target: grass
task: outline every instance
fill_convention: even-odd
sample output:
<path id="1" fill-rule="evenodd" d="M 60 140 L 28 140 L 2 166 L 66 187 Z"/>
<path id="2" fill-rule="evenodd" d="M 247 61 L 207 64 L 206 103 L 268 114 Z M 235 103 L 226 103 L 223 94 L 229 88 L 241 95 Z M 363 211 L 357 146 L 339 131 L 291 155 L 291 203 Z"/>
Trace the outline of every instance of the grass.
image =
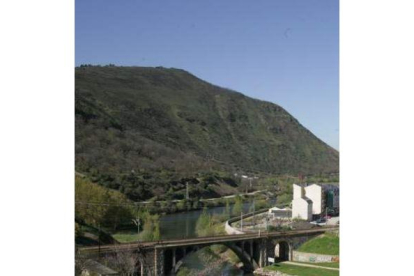
<path id="1" fill-rule="evenodd" d="M 215 235 L 219 235 L 226 234 L 224 224 L 224 222 L 218 222 L 216 223 L 212 226 L 214 230 Z"/>
<path id="2" fill-rule="evenodd" d="M 328 233 L 326 234 L 325 234 L 310 240 L 306 242 L 300 247 L 299 246 L 298 251 L 303 252 L 320 254 L 331 255 L 339 255 L 339 235 L 334 233 Z"/>
<path id="3" fill-rule="evenodd" d="M 292 275 L 309 276 L 339 276 L 339 271 L 330 270 L 324 269 L 305 267 L 286 264 L 278 263 L 280 264 L 275 264 L 271 266 L 268 266 L 264 268 L 265 270 L 276 271 L 280 271 L 280 272 Z"/>
<path id="4" fill-rule="evenodd" d="M 185 267 L 181 267 L 178 272 L 177 275 L 178 276 L 185 276 L 190 274 L 191 272 L 191 270 Z"/>
<path id="5" fill-rule="evenodd" d="M 138 241 L 139 234 L 127 233 L 117 233 L 112 235 L 118 242 L 122 243 L 126 243 Z"/>

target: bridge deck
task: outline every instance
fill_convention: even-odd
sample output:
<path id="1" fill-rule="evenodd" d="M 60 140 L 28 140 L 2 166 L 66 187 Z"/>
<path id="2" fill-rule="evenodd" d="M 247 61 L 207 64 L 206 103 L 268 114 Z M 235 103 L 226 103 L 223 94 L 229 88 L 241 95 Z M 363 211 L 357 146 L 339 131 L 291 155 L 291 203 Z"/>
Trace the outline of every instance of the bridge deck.
<path id="1" fill-rule="evenodd" d="M 218 243 L 230 242 L 247 240 L 268 238 L 289 237 L 301 235 L 320 233 L 324 233 L 327 231 L 337 230 L 340 228 L 335 226 L 336 227 L 327 227 L 315 229 L 303 230 L 272 232 L 255 233 L 231 235 L 212 236 L 208 237 L 189 238 L 170 240 L 162 240 L 154 242 L 136 242 L 112 245 L 96 246 L 89 246 L 80 248 L 80 253 L 85 255 L 94 254 L 101 251 L 101 253 L 117 251 L 142 249 L 161 248 L 202 245 Z"/>

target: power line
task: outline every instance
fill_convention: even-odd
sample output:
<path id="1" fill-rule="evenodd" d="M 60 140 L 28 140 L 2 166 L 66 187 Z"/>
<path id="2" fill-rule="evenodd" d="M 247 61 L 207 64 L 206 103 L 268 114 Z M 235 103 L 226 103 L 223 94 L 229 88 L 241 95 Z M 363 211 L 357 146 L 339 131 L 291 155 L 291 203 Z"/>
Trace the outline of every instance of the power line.
<path id="1" fill-rule="evenodd" d="M 75 201 L 75 204 L 91 205 L 106 206 L 131 206 L 138 207 L 139 204 L 133 203 L 109 203 L 101 202 L 83 201 Z"/>
<path id="2" fill-rule="evenodd" d="M 140 202 L 134 203 L 114 203 L 102 202 L 84 201 L 75 201 L 75 204 L 91 205 L 95 205 L 114 206 L 127 206 L 142 207 L 149 206 L 160 205 L 163 203 L 152 202 L 144 203 Z M 177 203 L 175 202 L 170 202 L 173 203 Z M 167 203 L 169 202 L 164 202 Z"/>

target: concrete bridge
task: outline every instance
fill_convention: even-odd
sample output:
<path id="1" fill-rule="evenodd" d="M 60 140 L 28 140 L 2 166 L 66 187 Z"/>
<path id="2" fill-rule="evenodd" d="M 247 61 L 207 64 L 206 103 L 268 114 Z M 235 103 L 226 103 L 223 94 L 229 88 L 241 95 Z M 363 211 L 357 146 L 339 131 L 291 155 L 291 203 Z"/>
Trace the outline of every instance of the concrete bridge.
<path id="1" fill-rule="evenodd" d="M 182 259 L 188 254 L 196 251 L 206 246 L 220 244 L 225 246 L 232 250 L 240 259 L 244 264 L 243 269 L 247 271 L 253 271 L 254 269 L 268 265 L 268 258 L 270 257 L 276 260 L 292 260 L 292 251 L 308 240 L 327 231 L 338 230 L 338 227 L 331 227 L 306 230 L 261 233 L 218 236 L 171 240 L 166 241 L 133 243 L 126 244 L 86 247 L 80 248 L 80 254 L 89 258 L 101 258 L 127 252 L 138 255 L 135 273 L 139 275 L 174 275 Z"/>

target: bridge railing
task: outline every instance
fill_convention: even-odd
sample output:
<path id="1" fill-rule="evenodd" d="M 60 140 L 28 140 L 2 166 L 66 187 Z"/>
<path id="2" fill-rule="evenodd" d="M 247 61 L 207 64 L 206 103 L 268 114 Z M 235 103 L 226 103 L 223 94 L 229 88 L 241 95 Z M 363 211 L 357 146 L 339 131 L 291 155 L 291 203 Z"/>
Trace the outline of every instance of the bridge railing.
<path id="1" fill-rule="evenodd" d="M 138 242 L 122 244 L 97 246 L 89 246 L 78 248 L 80 253 L 88 255 L 93 254 L 99 255 L 105 252 L 110 252 L 126 250 L 132 250 L 168 246 L 193 245 L 211 243 L 211 244 L 230 241 L 253 239 L 259 238 L 259 239 L 276 237 L 279 236 L 291 236 L 307 234 L 323 233 L 327 231 L 336 230 L 340 228 L 336 226 L 329 227 L 323 227 L 312 229 L 300 230 L 277 231 L 235 235 L 220 235 L 203 237 L 178 239 L 172 240 L 162 240 L 151 242 Z"/>

